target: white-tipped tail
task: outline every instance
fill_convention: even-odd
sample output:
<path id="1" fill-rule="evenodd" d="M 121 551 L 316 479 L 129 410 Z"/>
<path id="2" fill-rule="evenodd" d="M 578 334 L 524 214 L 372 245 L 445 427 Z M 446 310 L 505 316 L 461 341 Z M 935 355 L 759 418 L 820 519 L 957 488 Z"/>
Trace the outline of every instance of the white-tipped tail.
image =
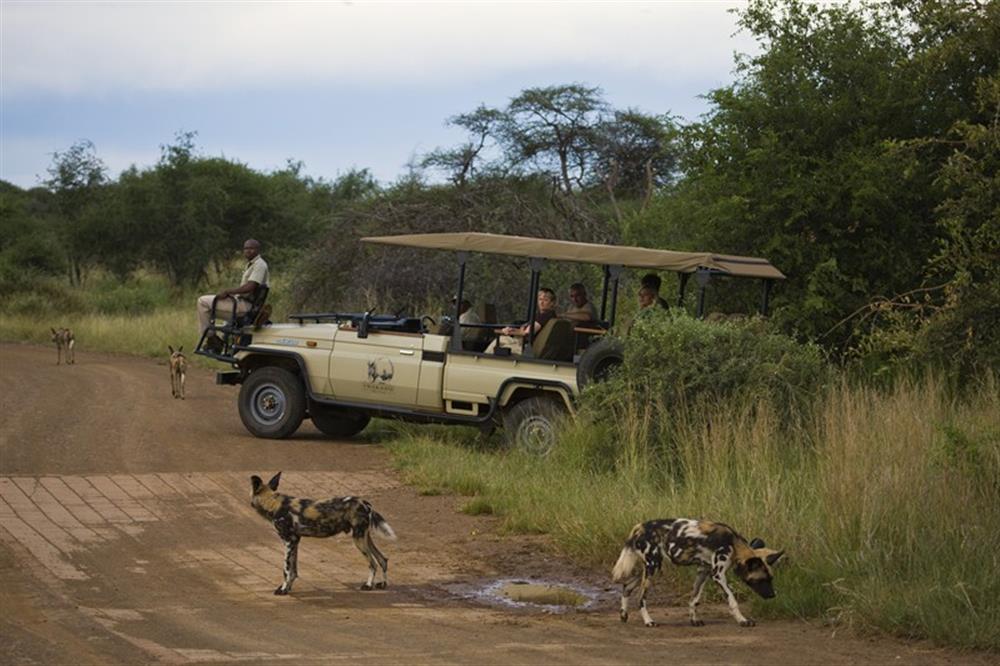
<path id="1" fill-rule="evenodd" d="M 620 583 L 630 578 L 636 567 L 642 564 L 642 558 L 639 552 L 627 545 L 622 550 L 620 555 L 612 570 L 613 582 Z"/>
<path id="2" fill-rule="evenodd" d="M 394 531 L 391 527 L 386 521 L 383 520 L 376 525 L 376 531 L 380 533 L 384 537 L 391 540 L 396 540 L 397 537 Z"/>

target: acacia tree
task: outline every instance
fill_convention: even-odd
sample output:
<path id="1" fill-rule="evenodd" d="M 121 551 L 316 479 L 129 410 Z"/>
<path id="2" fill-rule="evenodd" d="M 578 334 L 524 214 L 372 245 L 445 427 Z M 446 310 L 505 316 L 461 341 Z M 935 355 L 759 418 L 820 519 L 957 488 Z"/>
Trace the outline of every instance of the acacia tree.
<path id="1" fill-rule="evenodd" d="M 59 216 L 60 234 L 66 256 L 70 282 L 77 286 L 81 282 L 85 263 L 92 258 L 95 235 L 86 228 L 87 218 L 98 204 L 102 190 L 107 183 L 107 167 L 97 155 L 94 144 L 87 139 L 74 143 L 66 152 L 53 152 L 51 165 L 47 169 L 50 177 L 43 183 L 54 195 Z"/>

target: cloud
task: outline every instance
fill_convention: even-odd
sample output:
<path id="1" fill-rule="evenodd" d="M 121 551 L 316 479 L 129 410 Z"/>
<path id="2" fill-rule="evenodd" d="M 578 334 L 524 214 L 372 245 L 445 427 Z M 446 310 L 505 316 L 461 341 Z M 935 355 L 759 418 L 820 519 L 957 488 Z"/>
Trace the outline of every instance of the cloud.
<path id="1" fill-rule="evenodd" d="M 2 4 L 2 85 L 5 96 L 36 92 L 67 94 L 121 91 L 199 91 L 325 84 L 346 84 L 369 88 L 392 86 L 437 88 L 539 66 L 621 68 L 643 72 L 654 86 L 677 77 L 694 78 L 697 71 L 730 71 L 733 50 L 747 50 L 753 45 L 747 36 L 734 41 L 735 17 L 727 11 L 738 2 L 613 3 L 551 2 L 376 3 L 76 2 L 22 2 L 7 0 Z"/>

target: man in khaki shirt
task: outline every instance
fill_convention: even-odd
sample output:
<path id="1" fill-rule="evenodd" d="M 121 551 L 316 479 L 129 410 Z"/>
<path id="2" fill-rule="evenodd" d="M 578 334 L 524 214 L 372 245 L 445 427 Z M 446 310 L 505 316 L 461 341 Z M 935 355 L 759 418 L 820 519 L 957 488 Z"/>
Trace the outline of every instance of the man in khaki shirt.
<path id="1" fill-rule="evenodd" d="M 260 255 L 261 244 L 256 239 L 248 239 L 243 246 L 243 253 L 248 262 L 242 277 L 240 286 L 224 290 L 215 296 L 211 294 L 200 296 L 197 303 L 199 326 L 199 338 L 209 326 L 211 309 L 213 300 L 217 298 L 215 312 L 218 319 L 229 319 L 233 313 L 233 302 L 230 296 L 236 296 L 236 314 L 244 314 L 249 310 L 251 305 L 250 300 L 259 286 L 269 286 L 269 272 L 268 265 Z"/>
<path id="2" fill-rule="evenodd" d="M 581 283 L 574 283 L 569 290 L 569 298 L 572 304 L 567 310 L 560 315 L 562 318 L 571 320 L 580 323 L 589 323 L 598 321 L 598 315 L 595 307 L 593 303 L 589 301 L 585 286 Z"/>

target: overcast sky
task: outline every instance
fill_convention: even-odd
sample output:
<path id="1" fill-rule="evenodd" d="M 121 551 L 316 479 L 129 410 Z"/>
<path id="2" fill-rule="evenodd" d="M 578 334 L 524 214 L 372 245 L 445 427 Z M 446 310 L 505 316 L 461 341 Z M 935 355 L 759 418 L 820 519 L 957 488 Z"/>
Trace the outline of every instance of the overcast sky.
<path id="1" fill-rule="evenodd" d="M 178 131 L 196 131 L 200 154 L 232 158 L 264 171 L 282 167 L 288 159 L 301 160 L 308 175 L 330 179 L 354 167 L 367 168 L 383 183 L 397 179 L 412 156 L 461 142 L 462 133 L 445 127 L 445 119 L 484 104 L 500 107 L 524 88 L 577 82 L 602 88 L 610 104 L 693 119 L 708 109 L 699 95 L 733 81 L 734 53 L 752 51 L 752 39 L 737 30 L 731 9 L 740 2 L 404 2 L 61 2 L 0 0 L 0 178 L 28 188 L 44 179 L 54 151 L 64 151 L 77 140 L 91 139 L 113 178 L 130 165 L 151 166 Z"/>

